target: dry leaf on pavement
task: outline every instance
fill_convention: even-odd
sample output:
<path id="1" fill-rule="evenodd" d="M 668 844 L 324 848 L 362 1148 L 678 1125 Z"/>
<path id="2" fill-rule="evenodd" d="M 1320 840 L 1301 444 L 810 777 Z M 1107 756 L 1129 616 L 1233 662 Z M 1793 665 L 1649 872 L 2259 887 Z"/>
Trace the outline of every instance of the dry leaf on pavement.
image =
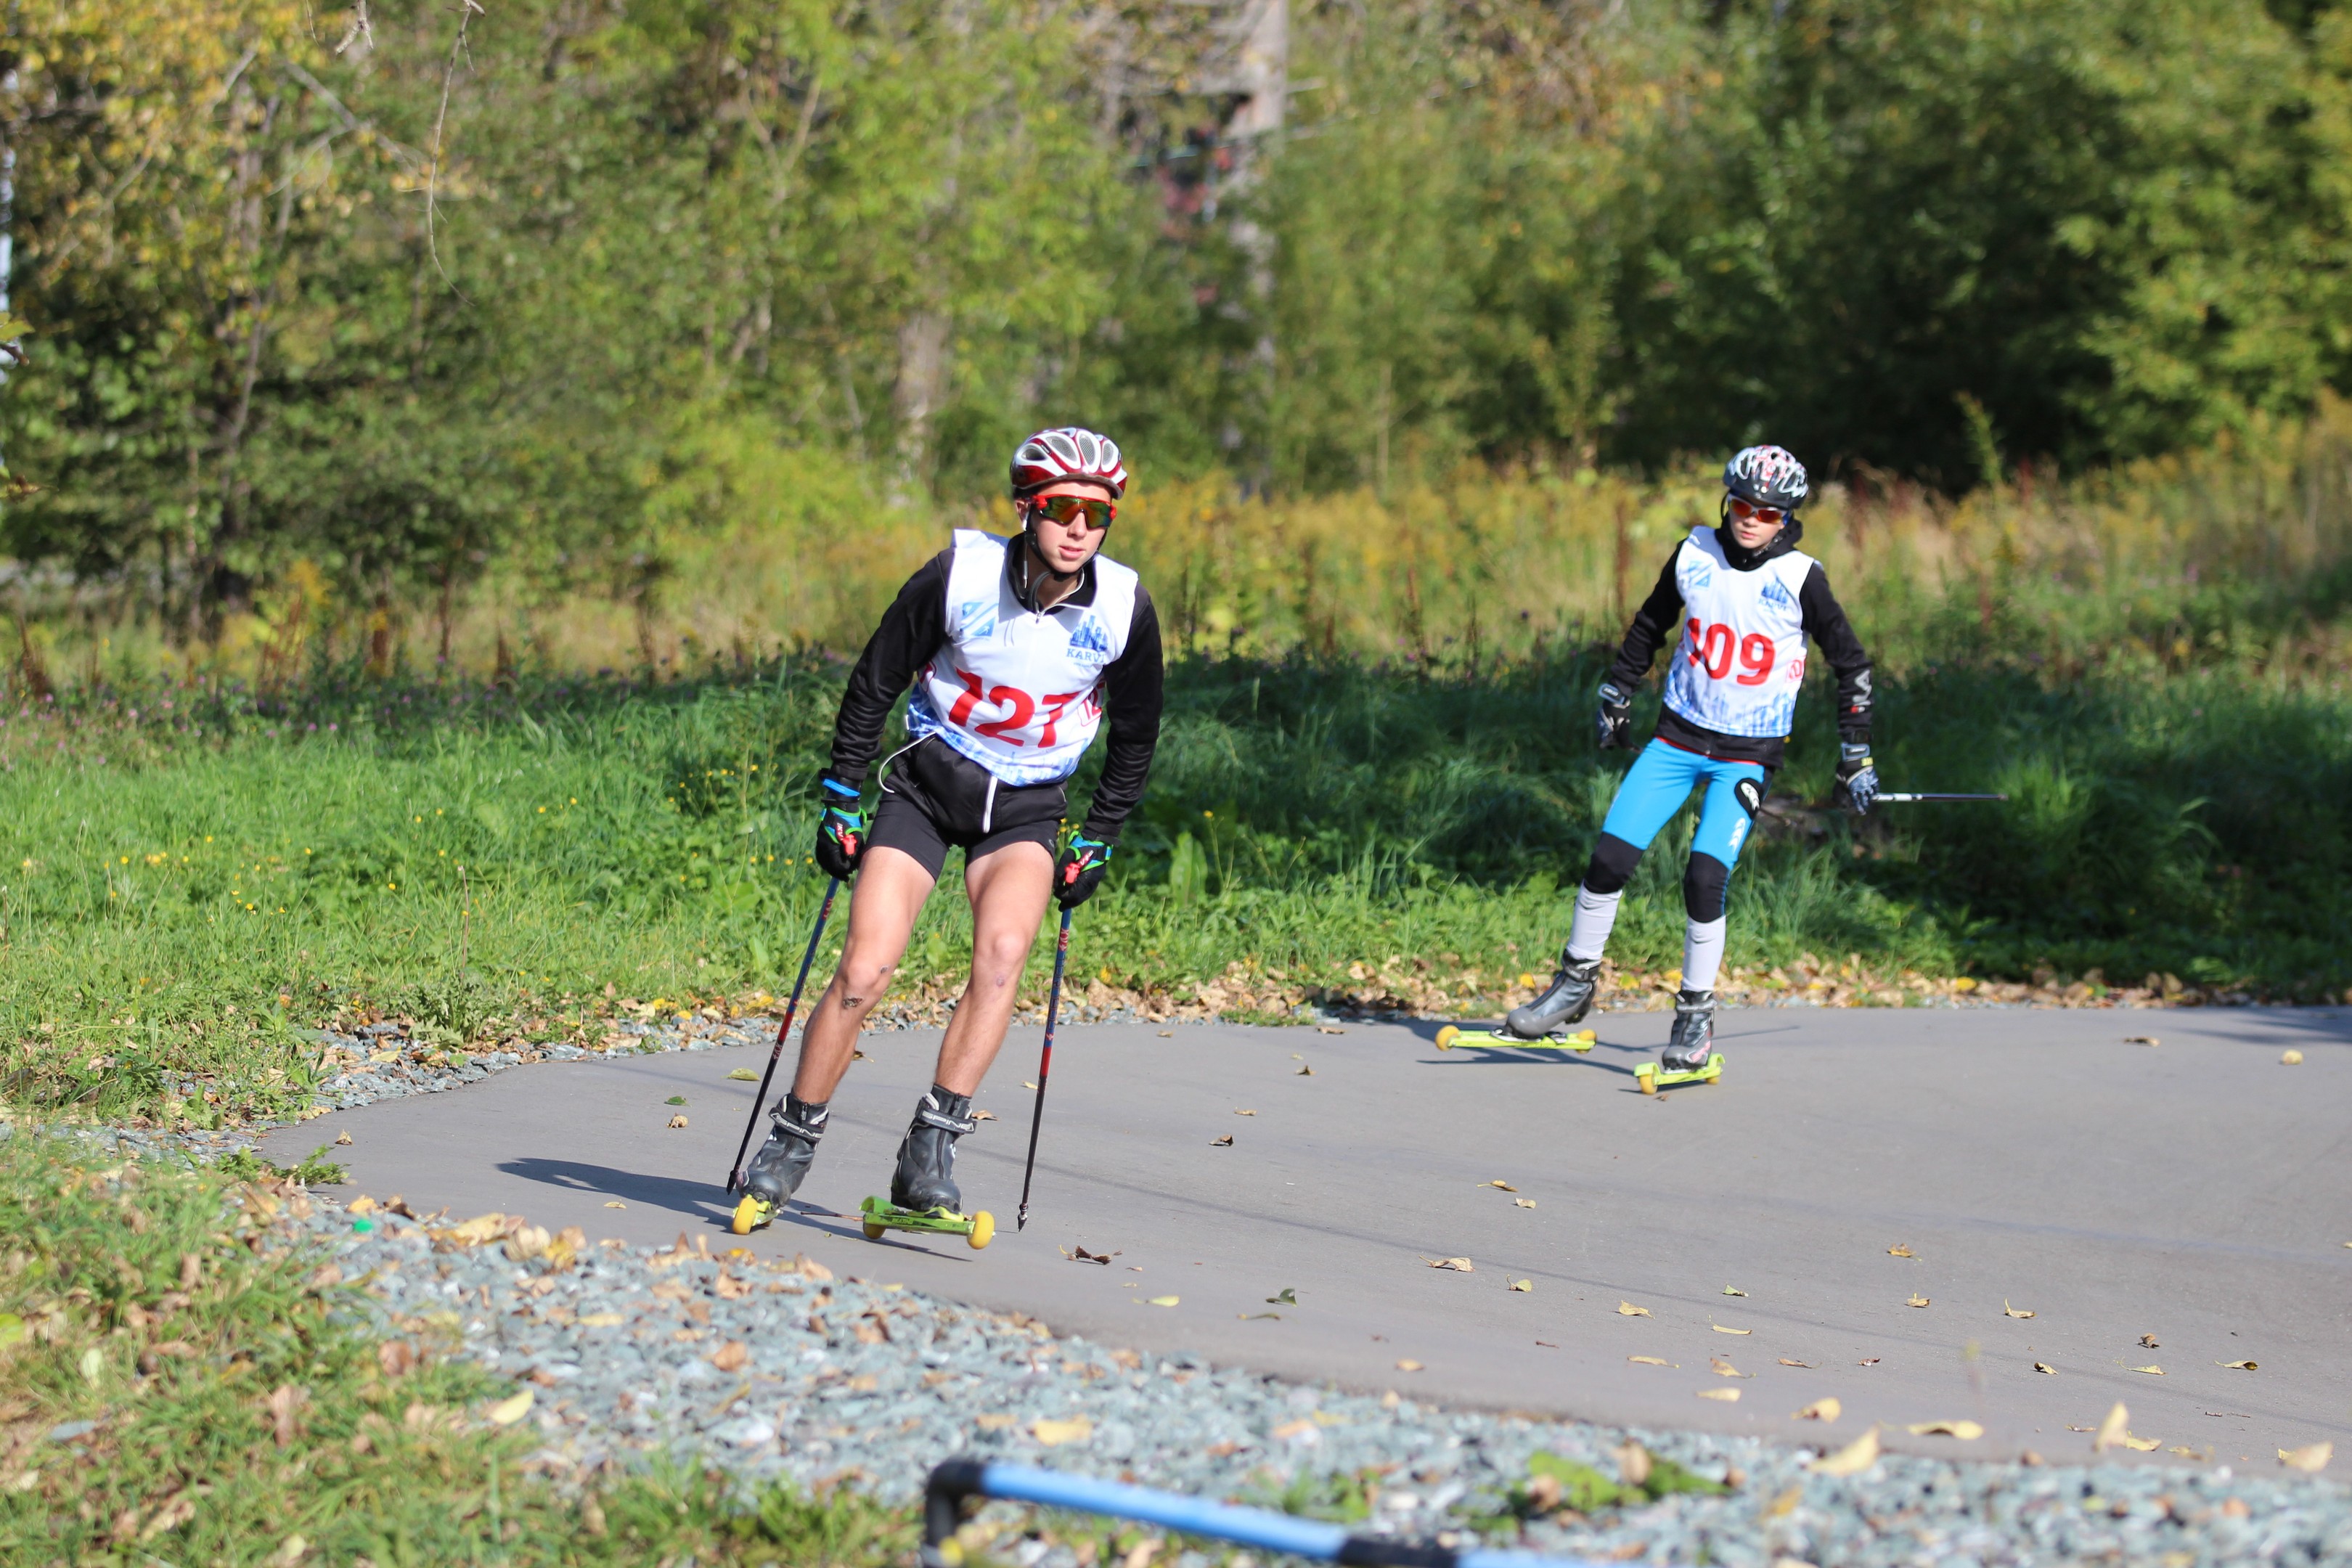
<path id="1" fill-rule="evenodd" d="M 2004 1298 L 2004 1316 L 2014 1319 L 2032 1319 L 2037 1315 L 2034 1310 L 2015 1309 Z"/>
<path id="2" fill-rule="evenodd" d="M 667 1126 L 671 1129 L 683 1129 L 688 1127 L 689 1123 L 687 1116 L 681 1113 L 674 1116 L 668 1120 Z"/>
<path id="3" fill-rule="evenodd" d="M 1975 1421 L 1963 1419 L 1933 1421 L 1910 1425 L 1906 1429 L 1914 1436 L 1945 1435 L 1967 1441 L 1982 1437 L 1984 1427 Z"/>
<path id="4" fill-rule="evenodd" d="M 2278 1458 L 2282 1465 L 2309 1473 L 2316 1473 L 2325 1468 L 2332 1458 L 2333 1443 L 2324 1441 L 2292 1450 L 2277 1449 Z"/>
<path id="5" fill-rule="evenodd" d="M 1627 1358 L 1630 1363 L 1662 1367 L 1675 1367 L 1678 1363 L 1670 1363 L 1661 1358 L 1644 1355 L 1633 1355 Z"/>
<path id="6" fill-rule="evenodd" d="M 1880 1445 L 1877 1427 L 1874 1426 L 1843 1448 L 1814 1462 L 1810 1468 L 1813 1473 L 1835 1477 L 1853 1476 L 1870 1468 L 1880 1458 Z"/>
<path id="7" fill-rule="evenodd" d="M 2055 1375 L 2055 1369 L 2047 1363 L 2037 1361 L 2032 1363 L 2033 1371 L 2040 1373 Z"/>
<path id="8" fill-rule="evenodd" d="M 1727 1327 L 1718 1324 L 1710 1324 L 1715 1331 L 1726 1334 L 1743 1336 L 1752 1335 L 1753 1331 Z"/>
<path id="9" fill-rule="evenodd" d="M 1514 1199 L 1515 1206 L 1530 1209 L 1537 1207 L 1537 1201 L 1525 1197 L 1517 1197 Z"/>
<path id="10" fill-rule="evenodd" d="M 1834 1396 L 1825 1396 L 1810 1403 L 1791 1415 L 1791 1419 L 1807 1419 L 1826 1422 L 1834 1422 L 1842 1416 L 1842 1402 Z"/>
<path id="11" fill-rule="evenodd" d="M 1158 1307 L 1174 1307 L 1180 1304 L 1180 1297 L 1173 1295 L 1149 1298 L 1147 1304 Z"/>
<path id="12" fill-rule="evenodd" d="M 2152 1349 L 2160 1348 L 2153 1333 L 2143 1333 L 2139 1338 L 2138 1343 L 2143 1347 Z"/>
<path id="13" fill-rule="evenodd" d="M 1500 1179 L 1496 1179 L 1478 1184 L 1480 1187 L 1493 1187 L 1507 1193 L 1514 1193 L 1518 1190 L 1511 1184 Z"/>
<path id="14" fill-rule="evenodd" d="M 1508 1288 L 1512 1292 L 1532 1292 L 1532 1287 L 1531 1280 L 1528 1279 L 1521 1279 L 1511 1283 Z"/>
<path id="15" fill-rule="evenodd" d="M 1722 1357 L 1710 1356 L 1710 1368 L 1719 1376 L 1738 1378 L 1748 1375 L 1739 1372 L 1735 1365 Z"/>
<path id="16" fill-rule="evenodd" d="M 730 1070 L 727 1075 L 728 1079 L 733 1081 L 758 1082 L 761 1075 L 757 1072 L 748 1068 L 740 1068 Z"/>
<path id="17" fill-rule="evenodd" d="M 1463 1256 L 1438 1259 L 1423 1259 L 1431 1268 L 1466 1272 L 1475 1272 L 1475 1266 L 1470 1258 Z"/>
<path id="18" fill-rule="evenodd" d="M 515 1394 L 492 1405 L 487 1413 L 487 1418 L 495 1426 L 509 1426 L 521 1419 L 530 1409 L 534 1402 L 534 1391 L 528 1386 Z"/>
<path id="19" fill-rule="evenodd" d="M 2251 1360 L 2215 1363 L 2226 1369 L 2252 1371 L 2258 1370 L 2258 1363 Z"/>
<path id="20" fill-rule="evenodd" d="M 1395 1363 L 1397 1371 L 1416 1372 L 1423 1370 L 1423 1363 L 1417 1360 L 1408 1358 L 1400 1360 Z"/>
<path id="21" fill-rule="evenodd" d="M 1630 1317 L 1636 1316 L 1652 1316 L 1648 1309 L 1636 1306 L 1629 1301 L 1622 1300 L 1616 1310 L 1618 1314 Z"/>
<path id="22" fill-rule="evenodd" d="M 1728 1297 L 1745 1297 L 1748 1293 L 1727 1284 L 1723 1288 L 1722 1294 Z"/>
<path id="23" fill-rule="evenodd" d="M 1031 1431 L 1036 1441 L 1048 1447 L 1088 1440 L 1092 1435 L 1093 1424 L 1089 1416 L 1082 1415 L 1066 1420 L 1040 1418 L 1032 1423 Z"/>
<path id="24" fill-rule="evenodd" d="M 1886 1249 L 1889 1256 L 1906 1258 L 1915 1258 L 1916 1254 L 1906 1244 L 1898 1244 Z"/>
<path id="25" fill-rule="evenodd" d="M 1725 1402 L 1737 1402 L 1740 1396 L 1740 1391 L 1734 1388 L 1715 1387 L 1696 1391 L 1697 1396 L 1706 1399 Z"/>
<path id="26" fill-rule="evenodd" d="M 1906 1303 L 1908 1307 L 1924 1309 L 1931 1305 L 1930 1299 L 1916 1294 L 1907 1299 Z"/>
<path id="27" fill-rule="evenodd" d="M 2143 1366 L 2127 1368 L 2133 1372 L 2145 1374 L 2162 1376 L 2164 1373 L 2160 1365 Z"/>
<path id="28" fill-rule="evenodd" d="M 1801 1361 L 1785 1357 L 1777 1358 L 1780 1365 L 1803 1368 L 1810 1368 L 1812 1364 Z"/>
<path id="29" fill-rule="evenodd" d="M 1211 1147 L 1233 1147 L 1235 1141 L 1234 1135 L 1229 1134 L 1212 1140 Z"/>

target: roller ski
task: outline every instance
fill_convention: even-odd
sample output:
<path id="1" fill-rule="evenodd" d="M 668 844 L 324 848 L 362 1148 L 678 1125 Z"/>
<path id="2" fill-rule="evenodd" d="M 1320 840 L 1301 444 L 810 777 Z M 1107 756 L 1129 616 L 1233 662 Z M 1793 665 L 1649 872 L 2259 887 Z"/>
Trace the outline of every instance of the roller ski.
<path id="1" fill-rule="evenodd" d="M 1674 1028 L 1668 1047 L 1657 1064 L 1643 1063 L 1635 1070 L 1641 1093 L 1654 1094 L 1662 1088 L 1694 1082 L 1714 1083 L 1719 1079 L 1725 1063 L 1722 1055 L 1712 1050 L 1712 1032 L 1716 1005 L 1713 993 L 1685 989 L 1678 994 Z"/>
<path id="2" fill-rule="evenodd" d="M 772 1113 L 772 1125 L 770 1136 L 749 1165 L 730 1229 L 740 1237 L 765 1226 L 792 1197 L 809 1169 L 829 1118 L 829 1108 L 824 1104 L 811 1105 L 790 1095 Z"/>
<path id="3" fill-rule="evenodd" d="M 974 1250 L 987 1247 L 994 1234 L 994 1217 L 985 1210 L 965 1215 L 952 1173 L 956 1140 L 973 1130 L 977 1122 L 970 1114 L 970 1099 L 934 1085 L 919 1103 L 900 1149 L 888 1202 L 869 1195 L 860 1206 L 862 1226 L 866 1238 L 874 1241 L 891 1229 L 961 1235 Z"/>
<path id="4" fill-rule="evenodd" d="M 1583 1053 L 1591 1051 L 1597 1043 L 1597 1033 L 1590 1027 L 1571 1034 L 1550 1036 L 1530 1039 L 1523 1038 L 1508 1030 L 1465 1030 L 1451 1024 L 1440 1028 L 1434 1041 L 1437 1050 L 1447 1051 L 1456 1047 L 1490 1047 L 1521 1049 L 1554 1049 Z"/>

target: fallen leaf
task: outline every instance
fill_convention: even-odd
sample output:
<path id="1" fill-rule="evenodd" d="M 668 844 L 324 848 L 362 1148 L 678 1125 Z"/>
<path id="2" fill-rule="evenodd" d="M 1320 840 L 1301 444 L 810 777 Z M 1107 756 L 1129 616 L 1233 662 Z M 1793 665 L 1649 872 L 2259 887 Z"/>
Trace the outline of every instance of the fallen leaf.
<path id="1" fill-rule="evenodd" d="M 1314 1076 L 1313 1068 L 1309 1066 L 1303 1066 L 1298 1070 L 1296 1076 Z"/>
<path id="2" fill-rule="evenodd" d="M 2143 1347 L 2152 1349 L 2160 1348 L 2153 1333 L 2144 1333 L 2139 1338 L 2138 1343 Z"/>
<path id="3" fill-rule="evenodd" d="M 1873 1357 L 1860 1359 L 1855 1364 L 1862 1366 L 1870 1366 L 1880 1364 L 1881 1358 Z"/>
<path id="4" fill-rule="evenodd" d="M 1395 1364 L 1397 1370 L 1407 1372 L 1417 1372 L 1424 1369 L 1424 1363 L 1417 1360 L 1407 1358 L 1397 1361 Z"/>
<path id="5" fill-rule="evenodd" d="M 1710 1368 L 1719 1376 L 1738 1378 L 1748 1375 L 1740 1373 L 1734 1364 L 1721 1357 L 1710 1356 Z"/>
<path id="6" fill-rule="evenodd" d="M 1913 1308 L 1924 1309 L 1931 1305 L 1931 1300 L 1916 1294 L 1906 1299 L 1906 1305 Z"/>
<path id="7" fill-rule="evenodd" d="M 2055 1375 L 2055 1369 L 2047 1363 L 2037 1361 L 2032 1363 L 2032 1369 L 2039 1373 Z"/>
<path id="8" fill-rule="evenodd" d="M 1533 1342 L 1544 1348 L 1559 1348 L 1556 1343 L 1549 1342 L 1545 1342 L 1538 1340 Z"/>
<path id="9" fill-rule="evenodd" d="M 1037 1085 L 1033 1081 L 1024 1081 L 1022 1086 L 1025 1090 L 1036 1090 Z"/>
<path id="10" fill-rule="evenodd" d="M 688 1117 L 682 1113 L 670 1118 L 667 1125 L 671 1129 L 684 1129 L 689 1125 Z"/>
<path id="11" fill-rule="evenodd" d="M 309 1552 L 310 1544 L 305 1537 L 299 1533 L 288 1535 L 274 1553 L 267 1560 L 271 1568 L 294 1568 Z"/>
<path id="12" fill-rule="evenodd" d="M 1898 1244 L 1887 1248 L 1888 1256 L 1908 1258 L 1916 1257 L 1914 1251 L 1906 1244 Z"/>
<path id="13" fill-rule="evenodd" d="M 1238 1116 L 1255 1117 L 1258 1112 L 1254 1109 L 1236 1109 L 1234 1113 Z"/>
<path id="14" fill-rule="evenodd" d="M 1067 1420 L 1040 1418 L 1032 1423 L 1031 1433 L 1039 1444 L 1049 1447 L 1088 1440 L 1092 1435 L 1093 1424 L 1089 1416 L 1082 1415 Z"/>
<path id="15" fill-rule="evenodd" d="M 2124 1043 L 2141 1045 L 2153 1047 L 2160 1046 L 2160 1038 L 2150 1036 L 2133 1036 L 2124 1037 Z"/>
<path id="16" fill-rule="evenodd" d="M 1786 1366 L 1803 1368 L 1810 1368 L 1812 1364 L 1801 1361 L 1785 1357 L 1779 1357 L 1779 1364 Z"/>
<path id="17" fill-rule="evenodd" d="M 2004 1298 L 2004 1315 L 2009 1318 L 2024 1320 L 2035 1318 L 2036 1314 L 2035 1310 L 2014 1309 Z"/>
<path id="18" fill-rule="evenodd" d="M 1880 1457 L 1880 1445 L 1877 1427 L 1874 1426 L 1859 1437 L 1838 1451 L 1815 1461 L 1810 1468 L 1813 1473 L 1835 1477 L 1849 1477 L 1865 1471 L 1877 1463 Z"/>
<path id="19" fill-rule="evenodd" d="M 1982 1436 L 1984 1430 L 1982 1426 L 1975 1421 L 1963 1419 L 1933 1421 L 1910 1425 L 1906 1429 L 1914 1436 L 1945 1435 L 1965 1441 L 1974 1440 Z"/>
<path id="20" fill-rule="evenodd" d="M 1742 1336 L 1752 1335 L 1753 1331 L 1731 1328 L 1717 1324 L 1710 1324 L 1714 1331 L 1719 1333 Z"/>
<path id="21" fill-rule="evenodd" d="M 486 1414 L 488 1421 L 496 1426 L 509 1426 L 521 1419 L 532 1407 L 535 1398 L 534 1389 L 525 1387 L 515 1394 L 492 1405 Z"/>
<path id="22" fill-rule="evenodd" d="M 2133 1367 L 2126 1369 L 2135 1373 L 2146 1374 L 2160 1376 L 2164 1375 L 2162 1368 L 2158 1365 L 2147 1365 L 2149 1366 Z"/>
<path id="23" fill-rule="evenodd" d="M 1834 1396 L 1825 1396 L 1811 1403 L 1791 1415 L 1791 1419 L 1809 1419 L 1830 1423 L 1837 1421 L 1842 1415 L 1842 1402 Z"/>
<path id="24" fill-rule="evenodd" d="M 1265 1299 L 1268 1304 L 1282 1305 L 1297 1305 L 1295 1288 L 1285 1287 L 1276 1297 Z"/>
<path id="25" fill-rule="evenodd" d="M 2175 1446 L 2166 1450 L 2177 1456 L 2192 1458 L 2200 1457 L 2198 1450 L 2183 1446 Z"/>
<path id="26" fill-rule="evenodd" d="M 1286 1441 L 1313 1436 L 1317 1429 L 1314 1422 L 1302 1418 L 1293 1420 L 1271 1429 L 1269 1436 L 1277 1440 Z"/>
<path id="27" fill-rule="evenodd" d="M 1728 1297 L 1746 1297 L 1748 1293 L 1727 1284 L 1723 1288 L 1722 1294 Z"/>
<path id="28" fill-rule="evenodd" d="M 1662 1367 L 1676 1367 L 1679 1363 L 1672 1363 L 1661 1358 L 1644 1355 L 1635 1355 L 1627 1357 L 1628 1363 Z"/>
<path id="29" fill-rule="evenodd" d="M 376 1211 L 379 1206 L 373 1198 L 362 1194 L 351 1201 L 346 1206 L 346 1213 L 356 1215 L 363 1215 Z"/>
<path id="30" fill-rule="evenodd" d="M 1213 1140 L 1210 1147 L 1233 1147 L 1235 1141 L 1233 1135 L 1227 1134 Z"/>
<path id="31" fill-rule="evenodd" d="M 730 1342 L 723 1344 L 709 1357 L 711 1365 L 723 1372 L 734 1372 L 740 1370 L 749 1360 L 748 1345 L 742 1342 Z"/>
<path id="32" fill-rule="evenodd" d="M 2252 1371 L 2258 1370 L 2258 1363 L 2251 1360 L 2215 1363 L 2226 1369 Z"/>
<path id="33" fill-rule="evenodd" d="M 604 1311 L 583 1314 L 573 1321 L 580 1327 L 612 1327 L 619 1325 L 626 1321 L 624 1314 L 613 1311 Z"/>
<path id="34" fill-rule="evenodd" d="M 971 1119 L 976 1121 L 998 1120 L 994 1112 L 982 1109 L 971 1111 Z"/>
<path id="35" fill-rule="evenodd" d="M 1508 1182 L 1498 1179 L 1478 1184 L 1480 1187 L 1493 1187 L 1507 1193 L 1514 1193 L 1518 1190 Z"/>
<path id="36" fill-rule="evenodd" d="M 1011 1415 L 1003 1413 L 991 1412 L 979 1414 L 975 1418 L 975 1425 L 984 1430 L 1009 1430 L 1017 1424 L 1017 1418 Z"/>
<path id="37" fill-rule="evenodd" d="M 2282 1065 L 2300 1065 L 2304 1058 L 2300 1050 L 2291 1048 L 2284 1052 L 2280 1059 Z"/>
<path id="38" fill-rule="evenodd" d="M 353 1142 L 348 1131 L 340 1131 L 334 1142 L 336 1146 L 350 1146 Z"/>
<path id="39" fill-rule="evenodd" d="M 1529 1209 L 1533 1209 L 1538 1206 L 1536 1201 L 1528 1198 L 1517 1197 L 1514 1199 L 1515 1206 Z"/>
<path id="40" fill-rule="evenodd" d="M 608 1209 L 616 1209 L 625 1210 L 627 1205 L 623 1202 L 615 1200 L 607 1202 L 603 1205 Z"/>
<path id="41" fill-rule="evenodd" d="M 1180 1297 L 1172 1295 L 1150 1298 L 1147 1304 L 1159 1307 L 1176 1307 L 1180 1302 Z"/>
<path id="42" fill-rule="evenodd" d="M 1316 1026 L 1318 1034 L 1339 1035 L 1346 1033 L 1345 1027 L 1331 1026 L 1319 1025 Z"/>
<path id="43" fill-rule="evenodd" d="M 664 1103 L 674 1106 L 682 1106 L 688 1103 L 683 1096 L 674 1095 L 666 1100 Z"/>
<path id="44" fill-rule="evenodd" d="M 1635 1306 L 1629 1301 L 1621 1300 L 1620 1305 L 1616 1310 L 1618 1314 L 1630 1317 L 1636 1316 L 1649 1316 L 1653 1315 L 1648 1309 Z"/>
<path id="45" fill-rule="evenodd" d="M 1532 1292 L 1531 1279 L 1522 1279 L 1511 1283 L 1508 1288 L 1512 1292 Z"/>
<path id="46" fill-rule="evenodd" d="M 1637 1441 L 1630 1439 L 1613 1453 L 1620 1467 L 1621 1477 L 1626 1486 L 1641 1487 L 1650 1479 L 1654 1467 L 1653 1456 Z"/>
<path id="47" fill-rule="evenodd" d="M 1465 1272 L 1475 1272 L 1475 1266 L 1470 1258 L 1464 1256 L 1439 1259 L 1423 1259 L 1432 1268 Z"/>
<path id="48" fill-rule="evenodd" d="M 2278 1459 L 2282 1465 L 2308 1473 L 2316 1473 L 2325 1468 L 2332 1458 L 2333 1443 L 2324 1441 L 2292 1450 L 2277 1449 Z"/>
<path id="49" fill-rule="evenodd" d="M 2096 1429 L 2093 1445 L 2095 1452 L 2103 1452 L 2109 1447 L 2121 1445 L 2127 1432 L 2128 1413 L 2126 1407 L 2122 1402 L 2116 1402 Z"/>
<path id="50" fill-rule="evenodd" d="M 761 1075 L 748 1068 L 740 1068 L 730 1070 L 727 1075 L 727 1079 L 734 1081 L 758 1082 Z"/>
<path id="51" fill-rule="evenodd" d="M 1121 1254 L 1118 1251 L 1108 1254 L 1091 1252 L 1079 1243 L 1075 1249 L 1061 1249 L 1062 1255 L 1076 1261 L 1107 1267 L 1115 1257 Z"/>
<path id="52" fill-rule="evenodd" d="M 1260 1314 L 1237 1314 L 1238 1320 L 1245 1321 L 1249 1321 L 1266 1320 L 1280 1321 L 1281 1315 L 1274 1312 L 1268 1312 Z"/>
<path id="53" fill-rule="evenodd" d="M 1706 1399 L 1726 1402 L 1737 1402 L 1740 1396 L 1740 1391 L 1734 1388 L 1726 1388 L 1717 1387 L 1696 1391 L 1697 1396 Z"/>

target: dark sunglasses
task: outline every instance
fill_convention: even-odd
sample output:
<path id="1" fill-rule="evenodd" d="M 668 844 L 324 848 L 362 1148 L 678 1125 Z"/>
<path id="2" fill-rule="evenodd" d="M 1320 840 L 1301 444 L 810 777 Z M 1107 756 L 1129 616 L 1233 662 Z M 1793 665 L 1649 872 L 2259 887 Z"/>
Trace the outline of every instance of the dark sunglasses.
<path id="1" fill-rule="evenodd" d="M 1116 516 L 1116 506 L 1110 501 L 1066 495 L 1033 499 L 1029 504 L 1036 514 L 1064 526 L 1074 524 L 1083 518 L 1089 528 L 1098 531 L 1107 530 Z"/>
<path id="2" fill-rule="evenodd" d="M 1740 497 L 1730 497 L 1729 505 L 1733 516 L 1742 521 L 1758 521 L 1769 526 L 1780 523 L 1787 514 L 1782 509 L 1758 506 Z"/>

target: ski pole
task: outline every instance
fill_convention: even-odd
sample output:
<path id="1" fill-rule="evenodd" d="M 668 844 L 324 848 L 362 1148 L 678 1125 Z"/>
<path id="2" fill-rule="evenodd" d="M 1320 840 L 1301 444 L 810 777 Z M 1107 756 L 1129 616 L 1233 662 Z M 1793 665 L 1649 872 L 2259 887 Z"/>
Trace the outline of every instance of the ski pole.
<path id="1" fill-rule="evenodd" d="M 829 883 L 772 1052 L 761 1079 L 726 1189 L 730 1195 L 742 1187 L 745 1181 L 745 1157 L 776 1068 L 787 1040 L 810 969 L 842 879 L 835 877 Z"/>
<path id="2" fill-rule="evenodd" d="M 1070 941 L 1072 910 L 1066 906 L 1062 910 L 1057 944 L 1030 1132 L 1022 1195 L 1016 1216 L 1016 1233 L 1025 1227 L 1036 1151 L 1066 964 Z"/>
<path id="3" fill-rule="evenodd" d="M 1882 793 L 1874 797 L 1873 804 L 1901 804 L 1963 802 L 2005 802 L 2010 798 L 2007 794 L 1932 793 Z"/>

